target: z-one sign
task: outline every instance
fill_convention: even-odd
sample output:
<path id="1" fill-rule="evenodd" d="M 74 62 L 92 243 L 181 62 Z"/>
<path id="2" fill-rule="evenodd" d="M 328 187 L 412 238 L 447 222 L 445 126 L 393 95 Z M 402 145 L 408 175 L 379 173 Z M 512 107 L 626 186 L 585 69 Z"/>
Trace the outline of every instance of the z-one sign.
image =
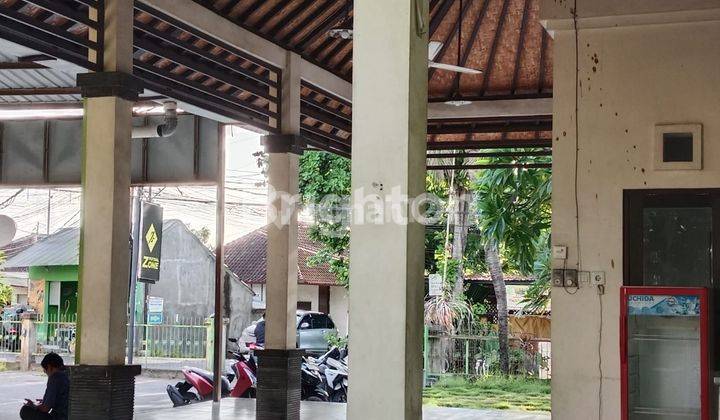
<path id="1" fill-rule="evenodd" d="M 154 283 L 159 280 L 163 221 L 163 210 L 160 206 L 148 203 L 143 203 L 141 219 L 141 231 L 140 242 L 141 242 L 138 280 L 145 282 Z"/>

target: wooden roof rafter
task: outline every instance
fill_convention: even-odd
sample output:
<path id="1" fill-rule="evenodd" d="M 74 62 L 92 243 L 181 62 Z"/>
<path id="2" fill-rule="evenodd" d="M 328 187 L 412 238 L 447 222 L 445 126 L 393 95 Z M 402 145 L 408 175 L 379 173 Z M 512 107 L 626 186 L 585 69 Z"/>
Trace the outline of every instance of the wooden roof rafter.
<path id="1" fill-rule="evenodd" d="M 5 0 L 0 2 L 0 37 L 7 40 L 59 59 L 64 60 L 89 70 L 99 70 L 99 66 L 88 58 L 93 50 L 98 56 L 97 62 L 101 62 L 102 47 L 101 43 L 93 41 L 90 35 L 91 31 L 102 32 L 102 23 L 90 19 L 89 8 L 98 8 L 103 5 L 99 2 L 87 0 L 70 0 L 63 2 L 44 0 Z"/>
<path id="2" fill-rule="evenodd" d="M 149 81 L 156 87 L 165 83 L 185 93 L 189 103 L 193 103 L 193 92 L 199 92 L 202 99 L 197 105 L 202 107 L 214 101 L 214 108 L 221 110 L 220 114 L 259 129 L 275 133 L 279 119 L 279 90 L 280 70 L 231 46 L 144 4 L 136 0 L 134 45 L 136 76 Z"/>

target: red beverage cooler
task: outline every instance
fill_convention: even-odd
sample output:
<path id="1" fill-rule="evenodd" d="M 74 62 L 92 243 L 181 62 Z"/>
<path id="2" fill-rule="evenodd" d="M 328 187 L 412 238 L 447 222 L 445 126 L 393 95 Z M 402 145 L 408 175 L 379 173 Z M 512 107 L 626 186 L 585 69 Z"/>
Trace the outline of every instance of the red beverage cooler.
<path id="1" fill-rule="evenodd" d="M 708 325 L 709 309 L 708 292 L 706 288 L 682 287 L 621 287 L 621 321 L 620 325 L 622 420 L 660 420 L 689 419 L 710 420 L 709 389 L 709 330 Z"/>

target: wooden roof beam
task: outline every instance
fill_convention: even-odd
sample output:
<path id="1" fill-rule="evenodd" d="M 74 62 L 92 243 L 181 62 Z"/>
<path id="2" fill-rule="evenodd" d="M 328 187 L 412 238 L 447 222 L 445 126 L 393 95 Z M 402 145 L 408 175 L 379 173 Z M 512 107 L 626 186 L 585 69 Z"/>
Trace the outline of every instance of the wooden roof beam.
<path id="1" fill-rule="evenodd" d="M 142 0 L 142 2 L 160 11 L 205 33 L 209 33 L 220 40 L 281 69 L 285 66 L 285 58 L 288 50 L 247 30 L 232 22 L 221 17 L 211 10 L 193 1 L 159 0 Z M 317 85 L 330 92 L 350 101 L 352 89 L 351 84 L 330 72 L 318 66 L 303 59 L 300 68 L 302 79 Z"/>
<path id="2" fill-rule="evenodd" d="M 539 98 L 535 99 L 518 99 L 475 101 L 467 105 L 459 107 L 441 102 L 432 102 L 428 104 L 428 119 L 472 119 L 483 118 L 506 117 L 536 116 L 541 115 L 552 115 L 552 98 Z"/>

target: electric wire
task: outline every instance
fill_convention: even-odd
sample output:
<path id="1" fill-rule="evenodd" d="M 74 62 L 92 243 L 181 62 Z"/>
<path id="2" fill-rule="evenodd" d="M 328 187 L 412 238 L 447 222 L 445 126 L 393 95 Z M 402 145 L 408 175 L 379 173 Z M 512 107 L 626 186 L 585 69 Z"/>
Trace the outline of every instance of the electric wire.
<path id="1" fill-rule="evenodd" d="M 579 196 L 579 154 L 580 146 L 579 99 L 581 92 L 580 85 L 579 40 L 577 0 L 574 0 L 572 12 L 575 47 L 575 152 L 574 185 L 576 232 L 577 266 L 578 274 L 582 268 L 581 260 L 581 238 Z M 599 309 L 599 320 L 598 343 L 597 349 L 599 381 L 598 388 L 598 410 L 597 415 L 598 420 L 602 420 L 603 406 L 603 380 L 602 355 L 603 321 L 603 302 L 604 286 L 597 286 Z"/>

